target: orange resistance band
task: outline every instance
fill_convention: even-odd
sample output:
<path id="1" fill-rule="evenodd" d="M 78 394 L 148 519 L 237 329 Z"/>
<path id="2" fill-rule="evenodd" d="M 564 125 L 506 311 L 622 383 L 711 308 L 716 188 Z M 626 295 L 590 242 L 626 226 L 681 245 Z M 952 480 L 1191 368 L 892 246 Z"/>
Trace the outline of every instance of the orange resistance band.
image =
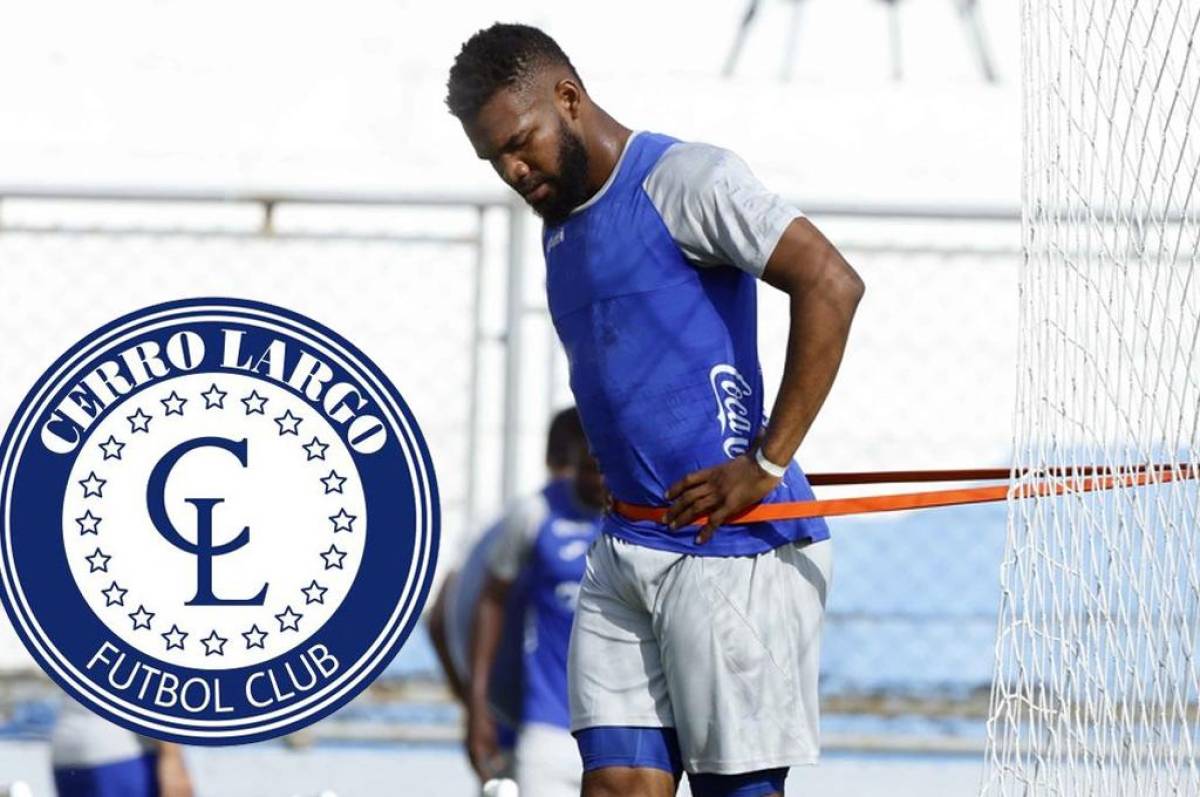
<path id="1" fill-rule="evenodd" d="M 1112 475 L 1111 470 L 1090 466 L 1071 469 L 1048 469 L 1041 471 L 1041 480 L 1025 484 L 988 486 L 796 502 L 762 503 L 750 506 L 725 521 L 726 525 L 782 520 L 904 510 L 990 502 L 1013 498 L 1040 497 L 1160 483 L 1197 478 L 1197 472 L 1189 466 L 1154 465 L 1130 468 L 1126 475 Z M 819 485 L 1008 479 L 1011 471 L 996 469 L 906 471 L 816 474 L 808 476 L 811 485 Z M 667 508 L 636 505 L 614 500 L 613 510 L 629 520 L 663 522 Z M 703 525 L 708 517 L 698 517 L 689 525 Z M 1045 481 L 1050 476 L 1067 476 L 1063 481 Z M 1111 475 L 1096 476 L 1099 472 Z"/>

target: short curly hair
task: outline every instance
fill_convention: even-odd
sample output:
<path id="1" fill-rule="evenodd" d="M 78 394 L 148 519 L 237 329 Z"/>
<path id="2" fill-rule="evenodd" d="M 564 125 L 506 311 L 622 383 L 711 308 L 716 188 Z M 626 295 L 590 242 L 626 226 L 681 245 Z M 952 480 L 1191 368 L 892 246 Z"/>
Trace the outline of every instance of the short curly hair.
<path id="1" fill-rule="evenodd" d="M 573 466 L 581 446 L 586 451 L 588 444 L 577 409 L 572 406 L 559 411 L 553 417 L 548 430 L 546 454 L 546 464 L 548 468 L 556 470 Z"/>
<path id="2" fill-rule="evenodd" d="M 464 43 L 449 72 L 446 103 L 451 113 L 461 121 L 472 121 L 498 89 L 510 87 L 523 88 L 528 86 L 540 68 L 550 65 L 566 66 L 582 88 L 582 81 L 568 57 L 551 37 L 539 29 L 531 26 L 496 22 L 490 27 L 477 32 Z"/>

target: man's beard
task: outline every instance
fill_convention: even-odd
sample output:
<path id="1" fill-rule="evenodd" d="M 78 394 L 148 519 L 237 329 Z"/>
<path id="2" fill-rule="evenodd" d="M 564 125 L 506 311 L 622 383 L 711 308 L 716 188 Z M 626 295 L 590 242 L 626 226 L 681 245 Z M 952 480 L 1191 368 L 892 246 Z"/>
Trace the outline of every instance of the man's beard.
<path id="1" fill-rule="evenodd" d="M 587 199 L 587 178 L 589 163 L 586 149 L 581 141 L 560 118 L 559 138 L 558 175 L 548 179 L 555 189 L 552 195 L 544 202 L 533 208 L 550 226 L 558 225 L 565 221 L 572 211 Z"/>

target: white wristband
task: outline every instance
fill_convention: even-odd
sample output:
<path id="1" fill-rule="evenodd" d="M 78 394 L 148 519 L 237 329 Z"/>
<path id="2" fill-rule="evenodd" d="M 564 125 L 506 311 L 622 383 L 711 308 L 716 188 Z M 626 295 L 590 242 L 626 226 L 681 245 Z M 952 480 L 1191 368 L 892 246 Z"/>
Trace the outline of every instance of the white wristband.
<path id="1" fill-rule="evenodd" d="M 786 466 L 780 466 L 766 459 L 760 446 L 755 453 L 755 462 L 766 473 L 776 478 L 783 478 L 786 472 Z"/>

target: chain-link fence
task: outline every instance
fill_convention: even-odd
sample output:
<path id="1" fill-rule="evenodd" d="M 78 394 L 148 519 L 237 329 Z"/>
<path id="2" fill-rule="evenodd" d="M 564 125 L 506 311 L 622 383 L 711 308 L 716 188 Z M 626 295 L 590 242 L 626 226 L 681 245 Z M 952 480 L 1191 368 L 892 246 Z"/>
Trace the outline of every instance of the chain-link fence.
<path id="1" fill-rule="evenodd" d="M 445 558 L 453 559 L 480 514 L 490 514 L 501 502 L 499 485 L 490 476 L 500 469 L 503 429 L 505 289 L 511 207 L 485 197 L 372 197 L 304 194 L 231 197 L 201 192 L 103 192 L 65 194 L 12 191 L 0 193 L 0 335 L 4 341 L 0 363 L 0 418 L 10 418 L 21 398 L 53 360 L 84 335 L 124 313 L 161 301 L 202 296 L 224 296 L 257 300 L 293 309 L 334 329 L 367 353 L 396 384 L 423 428 L 439 478 Z"/>
<path id="2" fill-rule="evenodd" d="M 545 311 L 542 268 L 533 225 L 522 228 L 524 213 L 485 198 L 289 196 L 158 195 L 2 198 L 0 229 L 0 331 L 5 342 L 0 365 L 0 417 L 9 418 L 21 396 L 55 357 L 81 336 L 120 314 L 158 301 L 205 295 L 250 298 L 283 305 L 334 327 L 378 362 L 408 400 L 428 439 L 439 477 L 444 531 L 443 566 L 455 564 L 464 545 L 509 497 L 539 484 L 546 423 L 552 411 L 571 402 L 565 364 Z M 1007 465 L 1009 461 L 1016 333 L 1016 271 L 1020 256 L 1016 211 L 816 207 L 810 215 L 862 274 L 868 288 L 837 383 L 799 455 L 808 471 Z M 870 716 L 974 716 L 984 711 L 991 667 L 1005 507 L 994 505 L 833 520 L 836 556 L 823 659 L 825 710 Z M 780 378 L 788 329 L 788 306 L 782 294 L 761 286 L 759 348 L 771 402 Z"/>
<path id="3" fill-rule="evenodd" d="M 1021 256 L 1016 212 L 985 218 L 937 218 L 935 213 L 908 219 L 832 218 L 822 225 L 862 274 L 869 287 L 840 377 L 801 456 L 813 471 L 1007 466 L 1010 460 L 1017 303 L 1014 289 Z M 831 595 L 823 673 L 828 708 L 841 705 L 868 713 L 983 716 L 990 684 L 1000 562 L 1007 516 L 1004 503 L 839 519 L 832 522 L 838 570 Z M 786 331 L 786 307 L 775 303 L 764 311 L 762 353 L 770 382 L 780 373 L 782 348 L 770 344 Z"/>

